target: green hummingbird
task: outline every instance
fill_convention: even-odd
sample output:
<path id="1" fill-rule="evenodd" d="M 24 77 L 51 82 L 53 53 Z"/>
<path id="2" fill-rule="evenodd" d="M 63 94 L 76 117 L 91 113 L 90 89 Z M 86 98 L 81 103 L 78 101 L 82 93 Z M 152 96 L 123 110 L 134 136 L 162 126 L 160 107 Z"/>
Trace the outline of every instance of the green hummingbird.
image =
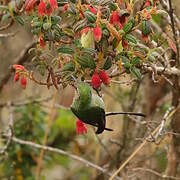
<path id="1" fill-rule="evenodd" d="M 97 127 L 96 135 L 101 133 L 105 130 L 112 131 L 112 129 L 106 128 L 106 120 L 104 106 L 104 102 L 102 98 L 95 94 L 92 94 L 92 88 L 88 84 L 84 82 L 81 82 L 77 84 L 77 92 L 75 96 L 72 104 L 71 107 L 72 112 L 82 121 L 87 124 L 93 125 L 93 126 Z"/>

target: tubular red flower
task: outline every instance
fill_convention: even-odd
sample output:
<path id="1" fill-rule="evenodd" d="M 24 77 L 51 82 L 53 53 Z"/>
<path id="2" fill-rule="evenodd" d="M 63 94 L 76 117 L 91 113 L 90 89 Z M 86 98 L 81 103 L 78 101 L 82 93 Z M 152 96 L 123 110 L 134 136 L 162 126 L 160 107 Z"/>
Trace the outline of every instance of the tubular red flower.
<path id="1" fill-rule="evenodd" d="M 85 122 L 84 124 L 81 120 L 77 119 L 76 122 L 76 133 L 79 134 L 87 134 L 88 129 L 87 128 L 85 124 Z"/>
<path id="2" fill-rule="evenodd" d="M 46 44 L 43 39 L 44 38 L 40 37 L 39 42 L 40 42 L 40 46 L 43 48 L 44 48 Z"/>
<path id="3" fill-rule="evenodd" d="M 88 9 L 94 14 L 96 15 L 97 13 L 96 9 L 89 5 L 88 4 Z"/>
<path id="4" fill-rule="evenodd" d="M 58 8 L 57 0 L 49 0 L 50 5 L 52 9 L 53 10 L 59 9 Z"/>
<path id="5" fill-rule="evenodd" d="M 44 16 L 44 15 L 46 12 L 46 3 L 45 5 L 44 1 L 41 1 L 38 6 L 38 16 L 40 17 Z"/>
<path id="6" fill-rule="evenodd" d="M 145 7 L 149 7 L 151 4 L 150 0 L 146 0 L 145 5 Z"/>
<path id="7" fill-rule="evenodd" d="M 105 85 L 109 85 L 110 83 L 110 79 L 107 73 L 106 72 L 101 70 L 99 73 L 99 76 L 102 81 Z"/>
<path id="8" fill-rule="evenodd" d="M 113 11 L 111 16 L 110 17 L 110 23 L 114 25 L 115 25 L 119 24 L 120 20 L 119 22 L 119 15 L 117 11 Z"/>
<path id="9" fill-rule="evenodd" d="M 16 71 L 19 70 L 23 70 L 21 71 L 25 70 L 25 67 L 21 65 L 15 64 L 14 63 L 13 67 Z"/>
<path id="10" fill-rule="evenodd" d="M 23 75 L 21 78 L 21 85 L 22 89 L 25 89 L 27 84 L 27 80 L 25 76 Z"/>
<path id="11" fill-rule="evenodd" d="M 46 6 L 45 14 L 48 16 L 50 16 L 52 14 L 53 10 L 51 7 L 50 3 L 49 2 Z"/>
<path id="12" fill-rule="evenodd" d="M 16 83 L 19 79 L 19 73 L 15 73 L 14 79 L 14 83 Z"/>
<path id="13" fill-rule="evenodd" d="M 99 89 L 99 87 L 101 86 L 101 82 L 102 83 L 100 78 L 98 74 L 96 73 L 98 72 L 94 72 L 94 73 L 91 80 L 91 84 L 94 89 Z"/>
<path id="14" fill-rule="evenodd" d="M 97 27 L 93 28 L 94 38 L 96 42 L 99 42 L 101 40 L 102 34 L 101 28 L 99 26 L 95 26 Z"/>

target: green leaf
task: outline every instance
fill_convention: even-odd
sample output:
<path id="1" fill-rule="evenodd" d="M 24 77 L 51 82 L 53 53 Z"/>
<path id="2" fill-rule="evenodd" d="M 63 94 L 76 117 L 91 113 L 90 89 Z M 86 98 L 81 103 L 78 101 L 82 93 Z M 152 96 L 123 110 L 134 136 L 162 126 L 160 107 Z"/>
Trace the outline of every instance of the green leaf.
<path id="1" fill-rule="evenodd" d="M 131 43 L 137 44 L 137 40 L 136 37 L 130 34 L 127 34 L 123 37 L 129 42 L 133 42 Z"/>
<path id="2" fill-rule="evenodd" d="M 96 15 L 89 11 L 86 11 L 84 14 L 87 19 L 90 23 L 94 23 L 96 20 Z"/>
<path id="3" fill-rule="evenodd" d="M 143 20 L 142 23 L 142 31 L 145 36 L 149 35 L 151 33 L 151 29 L 150 22 L 146 20 Z"/>
<path id="4" fill-rule="evenodd" d="M 109 70 L 107 69 L 111 68 L 112 64 L 112 60 L 110 56 L 108 56 L 104 64 L 103 69 L 105 70 Z"/>
<path id="5" fill-rule="evenodd" d="M 21 25 L 23 26 L 24 24 L 24 19 L 20 16 L 16 16 L 14 17 L 17 22 Z"/>
<path id="6" fill-rule="evenodd" d="M 134 66 L 132 66 L 130 70 L 132 73 L 133 74 L 140 80 L 141 78 L 141 74 L 139 69 Z"/>
<path id="7" fill-rule="evenodd" d="M 80 56 L 82 57 L 78 58 L 77 62 L 84 68 L 88 68 L 95 69 L 96 67 L 95 61 L 94 60 L 91 56 L 87 55 L 83 55 L 85 56 Z"/>
<path id="8" fill-rule="evenodd" d="M 73 48 L 65 46 L 60 46 L 57 50 L 59 53 L 72 55 L 74 52 Z"/>
<path id="9" fill-rule="evenodd" d="M 74 71 L 75 70 L 75 66 L 73 62 L 71 61 L 67 63 L 63 66 L 62 71 Z"/>
<path id="10" fill-rule="evenodd" d="M 136 66 L 137 65 L 140 63 L 140 58 L 138 57 L 134 57 L 133 59 L 132 57 L 131 63 L 132 61 L 132 65 Z"/>

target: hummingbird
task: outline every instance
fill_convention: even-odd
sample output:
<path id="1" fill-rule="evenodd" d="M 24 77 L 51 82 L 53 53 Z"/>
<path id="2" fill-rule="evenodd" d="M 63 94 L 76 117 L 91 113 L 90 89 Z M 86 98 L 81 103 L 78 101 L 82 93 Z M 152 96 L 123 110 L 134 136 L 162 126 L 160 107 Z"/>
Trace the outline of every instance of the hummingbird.
<path id="1" fill-rule="evenodd" d="M 106 128 L 106 119 L 104 103 L 103 99 L 97 95 L 92 93 L 92 89 L 89 84 L 88 84 L 84 82 L 79 82 L 77 85 L 77 92 L 73 100 L 73 102 L 71 106 L 71 111 L 82 121 L 87 124 L 97 127 L 96 134 L 100 134 L 101 133 L 105 130 L 109 131 L 113 131 L 112 129 Z"/>

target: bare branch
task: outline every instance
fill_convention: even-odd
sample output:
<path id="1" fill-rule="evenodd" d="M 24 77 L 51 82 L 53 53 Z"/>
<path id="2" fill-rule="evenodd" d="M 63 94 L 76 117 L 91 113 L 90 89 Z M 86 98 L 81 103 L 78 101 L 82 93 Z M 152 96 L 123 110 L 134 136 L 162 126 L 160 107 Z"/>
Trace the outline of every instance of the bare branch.
<path id="1" fill-rule="evenodd" d="M 66 151 L 65 151 L 61 149 L 55 148 L 34 143 L 34 142 L 22 140 L 18 138 L 14 137 L 12 139 L 13 142 L 23 145 L 31 146 L 31 147 L 39 149 L 44 149 L 42 150 L 56 153 L 66 156 L 67 156 L 73 159 L 85 164 L 87 167 L 91 167 L 96 169 L 101 172 L 109 176 L 110 176 L 113 174 L 109 172 L 105 169 L 87 160 L 83 158 Z M 121 180 L 123 180 L 119 177 L 116 177 L 116 179 Z M 8 138 L 9 136 L 7 135 L 6 137 Z"/>

